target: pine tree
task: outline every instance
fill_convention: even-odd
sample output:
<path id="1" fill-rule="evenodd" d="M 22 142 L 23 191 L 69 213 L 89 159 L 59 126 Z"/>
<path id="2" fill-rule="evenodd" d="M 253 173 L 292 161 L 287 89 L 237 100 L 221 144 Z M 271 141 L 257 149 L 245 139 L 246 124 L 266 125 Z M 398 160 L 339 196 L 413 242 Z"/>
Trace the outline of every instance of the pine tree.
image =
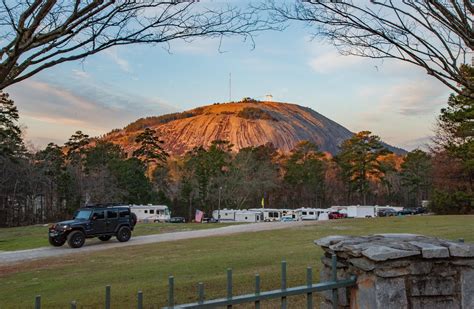
<path id="1" fill-rule="evenodd" d="M 165 143 L 157 135 L 155 130 L 147 128 L 135 138 L 135 143 L 139 143 L 139 148 L 133 152 L 133 156 L 148 164 L 153 163 L 159 165 L 165 164 L 169 155 L 161 146 Z"/>
<path id="2" fill-rule="evenodd" d="M 316 145 L 308 141 L 303 141 L 298 143 L 292 151 L 288 159 L 285 163 L 286 172 L 284 176 L 284 181 L 290 185 L 294 201 L 294 203 L 303 202 L 308 207 L 321 207 L 324 200 L 324 175 L 325 171 L 324 154 L 318 150 Z"/>
<path id="3" fill-rule="evenodd" d="M 83 158 L 85 152 L 85 148 L 90 142 L 89 135 L 85 134 L 79 130 L 74 133 L 65 144 L 67 148 L 67 158 L 74 164 L 80 163 Z"/>
<path id="4" fill-rule="evenodd" d="M 379 137 L 375 135 L 371 135 L 371 131 L 361 131 L 342 143 L 340 153 L 334 158 L 342 170 L 342 175 L 349 188 L 349 192 L 356 192 L 361 195 L 363 204 L 367 204 L 367 196 L 370 190 L 370 178 L 383 178 L 383 168 L 378 160 L 380 156 L 390 153 L 382 144 Z"/>
<path id="5" fill-rule="evenodd" d="M 21 135 L 21 130 L 18 124 L 19 116 L 17 107 L 14 105 L 14 101 L 10 99 L 8 94 L 0 91 L 0 157 L 7 158 L 15 158 L 23 155 L 26 151 Z"/>
<path id="6" fill-rule="evenodd" d="M 424 151 L 417 149 L 406 154 L 404 161 L 401 165 L 401 171 L 400 173 L 402 185 L 406 188 L 409 203 L 414 206 L 421 206 L 421 201 L 427 198 L 431 185 L 431 156 Z"/>

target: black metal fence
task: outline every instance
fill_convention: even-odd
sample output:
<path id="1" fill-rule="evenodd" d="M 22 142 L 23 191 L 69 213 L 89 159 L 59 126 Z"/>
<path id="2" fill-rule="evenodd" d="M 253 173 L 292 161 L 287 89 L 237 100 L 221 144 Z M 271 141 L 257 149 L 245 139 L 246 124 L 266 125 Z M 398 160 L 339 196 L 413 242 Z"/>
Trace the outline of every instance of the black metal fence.
<path id="1" fill-rule="evenodd" d="M 257 273 L 255 276 L 255 292 L 250 294 L 238 295 L 233 295 L 233 290 L 232 269 L 227 269 L 227 290 L 226 297 L 215 299 L 206 300 L 204 285 L 201 281 L 198 284 L 198 289 L 197 302 L 184 304 L 176 304 L 175 300 L 174 285 L 174 276 L 169 276 L 168 295 L 168 306 L 164 309 L 210 308 L 223 307 L 232 308 L 232 305 L 248 303 L 254 303 L 256 309 L 259 309 L 261 302 L 265 300 L 280 299 L 280 307 L 283 309 L 287 308 L 289 296 L 306 295 L 306 308 L 313 308 L 313 293 L 332 290 L 332 303 L 335 309 L 338 303 L 338 296 L 337 289 L 351 286 L 356 283 L 356 276 L 339 280 L 337 277 L 337 260 L 336 255 L 332 255 L 332 267 L 331 281 L 322 282 L 314 284 L 312 268 L 308 267 L 306 271 L 306 285 L 294 287 L 287 287 L 287 265 L 285 261 L 281 261 L 281 288 L 276 290 L 264 291 L 260 291 L 260 277 Z M 107 285 L 105 291 L 105 309 L 111 309 L 111 286 Z M 144 309 L 144 296 L 142 291 L 138 291 L 137 296 L 137 309 Z M 35 301 L 35 309 L 41 309 L 41 296 L 37 295 Z M 77 305 L 76 301 L 72 301 L 70 305 L 70 309 L 76 309 Z"/>

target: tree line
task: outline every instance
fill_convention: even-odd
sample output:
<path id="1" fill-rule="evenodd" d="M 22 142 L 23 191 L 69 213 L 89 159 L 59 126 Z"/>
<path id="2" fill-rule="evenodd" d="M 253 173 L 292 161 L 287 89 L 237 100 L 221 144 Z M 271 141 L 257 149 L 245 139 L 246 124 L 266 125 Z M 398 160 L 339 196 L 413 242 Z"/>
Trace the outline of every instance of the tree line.
<path id="1" fill-rule="evenodd" d="M 7 93 L 2 92 L 0 98 L 0 225 L 13 226 L 51 221 L 67 217 L 79 207 L 89 203 L 120 202 L 130 204 L 167 204 L 174 214 L 191 218 L 196 208 L 209 214 L 218 207 L 243 209 L 262 207 L 272 208 L 327 207 L 332 205 L 371 204 L 416 207 L 424 200 L 430 200 L 430 206 L 436 213 L 467 213 L 473 211 L 474 152 L 473 101 L 469 95 L 453 94 L 439 117 L 437 134 L 431 151 L 427 152 L 418 149 L 403 155 L 392 154 L 377 136 L 368 131 L 362 131 L 341 143 L 339 153 L 334 156 L 321 152 L 316 145 L 308 141 L 300 141 L 290 153 L 281 153 L 270 144 L 244 148 L 235 153 L 229 141 L 214 140 L 209 147 L 199 146 L 180 157 L 170 157 L 166 152 L 162 141 L 155 130 L 146 128 L 135 138 L 134 153 L 126 154 L 120 146 L 99 138 L 92 138 L 79 130 L 63 145 L 49 144 L 44 149 L 34 152 L 27 150 L 22 135 L 17 108 Z M 465 65 L 462 72 L 472 80 L 473 68 Z"/>

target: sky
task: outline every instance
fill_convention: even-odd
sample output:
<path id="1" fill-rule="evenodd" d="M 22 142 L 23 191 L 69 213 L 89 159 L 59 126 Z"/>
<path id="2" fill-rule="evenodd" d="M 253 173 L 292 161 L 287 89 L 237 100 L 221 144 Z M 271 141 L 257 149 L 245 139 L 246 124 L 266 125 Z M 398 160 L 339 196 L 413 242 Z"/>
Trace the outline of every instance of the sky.
<path id="1" fill-rule="evenodd" d="M 238 37 L 226 38 L 221 43 L 215 39 L 197 39 L 191 42 L 173 41 L 170 46 L 158 45 L 136 45 L 110 49 L 81 61 L 65 63 L 42 72 L 31 78 L 11 86 L 6 89 L 19 108 L 21 124 L 25 131 L 25 137 L 32 148 L 39 149 L 51 142 L 62 144 L 78 129 L 92 136 L 100 136 L 115 128 L 121 128 L 141 117 L 157 115 L 186 110 L 203 105 L 229 101 L 229 73 L 232 75 L 232 100 L 238 100 L 244 97 L 263 99 L 265 95 L 272 94 L 275 101 L 294 103 L 311 108 L 354 132 L 368 130 L 379 136 L 389 144 L 409 150 L 424 146 L 433 134 L 436 119 L 441 108 L 445 106 L 450 92 L 446 87 L 425 73 L 422 69 L 394 60 L 376 60 L 350 56 L 341 56 L 334 47 L 322 41 L 312 39 L 309 28 L 298 25 L 293 25 L 285 30 L 260 33 L 254 39 L 255 45 Z"/>

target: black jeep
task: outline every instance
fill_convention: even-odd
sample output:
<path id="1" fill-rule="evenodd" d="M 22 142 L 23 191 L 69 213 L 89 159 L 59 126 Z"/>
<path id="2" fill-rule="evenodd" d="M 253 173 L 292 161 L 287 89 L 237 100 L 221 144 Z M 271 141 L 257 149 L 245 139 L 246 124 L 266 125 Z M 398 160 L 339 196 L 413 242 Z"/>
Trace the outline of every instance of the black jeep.
<path id="1" fill-rule="evenodd" d="M 117 206 L 96 205 L 84 207 L 77 210 L 72 220 L 59 222 L 52 225 L 49 229 L 49 241 L 51 245 L 60 247 L 67 241 L 70 248 L 79 248 L 83 246 L 86 238 L 98 237 L 101 241 L 106 241 L 110 240 L 112 236 L 116 236 L 117 240 L 121 242 L 125 242 L 129 240 L 137 220 L 136 214 L 132 213 L 128 206 Z"/>

